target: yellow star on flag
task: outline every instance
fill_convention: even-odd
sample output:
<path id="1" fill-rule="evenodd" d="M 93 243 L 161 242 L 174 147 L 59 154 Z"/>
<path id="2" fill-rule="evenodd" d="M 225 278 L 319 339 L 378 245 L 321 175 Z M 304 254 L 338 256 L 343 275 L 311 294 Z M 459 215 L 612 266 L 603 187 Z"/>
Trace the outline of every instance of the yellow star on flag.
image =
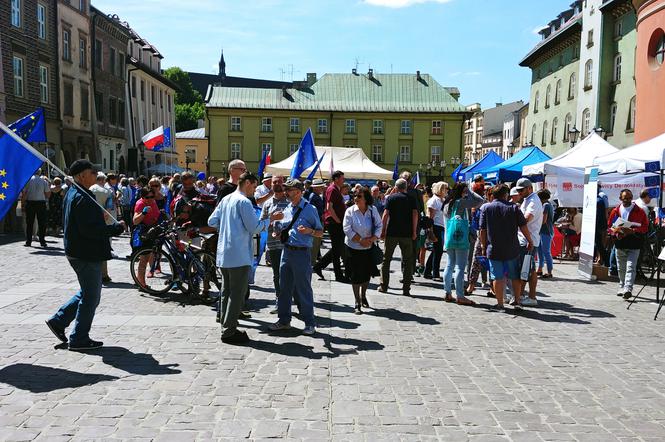
<path id="1" fill-rule="evenodd" d="M 7 182 L 3 182 L 2 184 L 2 188 L 5 189 L 6 189 L 10 186 L 9 185 Z"/>
<path id="2" fill-rule="evenodd" d="M 7 173 L 5 169 L 0 169 L 0 176 L 6 176 Z"/>
<path id="3" fill-rule="evenodd" d="M 0 193 L 0 200 L 5 200 L 5 195 L 4 193 Z"/>
<path id="4" fill-rule="evenodd" d="M 33 120 L 35 120 L 35 116 L 33 115 L 29 117 Z"/>

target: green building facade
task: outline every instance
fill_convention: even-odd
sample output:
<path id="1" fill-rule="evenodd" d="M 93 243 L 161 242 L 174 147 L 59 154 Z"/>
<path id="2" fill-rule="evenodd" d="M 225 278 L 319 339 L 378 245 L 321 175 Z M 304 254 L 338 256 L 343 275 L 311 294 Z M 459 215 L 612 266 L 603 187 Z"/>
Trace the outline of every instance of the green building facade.
<path id="1" fill-rule="evenodd" d="M 449 176 L 454 168 L 452 158 L 462 158 L 462 133 L 466 110 L 457 100 L 456 89 L 442 87 L 428 74 L 373 74 L 370 70 L 369 74 L 326 74 L 317 80 L 315 74 L 308 74 L 308 82 L 295 82 L 293 88 L 275 89 L 211 87 L 207 98 L 206 132 L 210 140 L 209 173 L 220 177 L 231 159 L 242 158 L 250 170 L 257 170 L 263 150 L 270 150 L 272 163 L 283 160 L 296 151 L 305 132 L 311 127 L 316 146 L 361 147 L 367 156 L 381 167 L 392 170 L 396 156 L 400 157 L 399 164 L 400 170 L 416 171 L 421 166 L 423 179 L 429 173 L 429 181 Z M 442 169 L 441 160 L 448 164 Z M 433 162 L 435 167 L 426 167 Z"/>

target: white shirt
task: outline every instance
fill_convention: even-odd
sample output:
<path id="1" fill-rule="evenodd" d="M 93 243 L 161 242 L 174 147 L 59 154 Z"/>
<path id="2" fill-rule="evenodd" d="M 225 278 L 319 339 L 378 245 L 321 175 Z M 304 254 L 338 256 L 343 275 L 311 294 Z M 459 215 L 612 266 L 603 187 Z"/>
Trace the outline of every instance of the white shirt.
<path id="1" fill-rule="evenodd" d="M 39 176 L 33 175 L 28 182 L 24 188 L 25 198 L 28 201 L 46 201 L 46 197 L 45 193 L 50 191 L 49 184 L 43 179 Z"/>
<path id="2" fill-rule="evenodd" d="M 442 227 L 445 227 L 444 215 L 443 210 L 443 202 L 440 197 L 434 195 L 428 200 L 427 205 L 427 209 L 434 209 L 435 213 L 433 220 L 434 225 Z"/>
<path id="3" fill-rule="evenodd" d="M 359 243 L 351 240 L 357 233 L 361 238 L 368 238 L 372 236 L 380 237 L 382 226 L 381 217 L 376 209 L 373 205 L 368 207 L 364 214 L 359 209 L 355 204 L 346 210 L 343 220 L 343 230 L 345 234 L 345 244 L 349 247 L 356 250 L 366 250 L 372 247 L 362 247 Z M 374 224 L 374 231 L 372 231 L 372 221 Z"/>
<path id="4" fill-rule="evenodd" d="M 262 184 L 256 188 L 254 195 L 255 200 L 257 200 L 257 206 L 261 208 L 262 208 L 264 203 L 258 203 L 258 199 L 264 197 L 270 193 L 271 189 L 269 189 L 266 185 Z"/>
<path id="5" fill-rule="evenodd" d="M 649 218 L 649 214 L 650 208 L 656 208 L 655 199 L 652 198 L 649 204 L 647 204 L 640 198 L 638 198 L 635 202 L 636 206 L 638 207 L 644 211 L 647 217 L 648 220 Z"/>
<path id="6" fill-rule="evenodd" d="M 520 208 L 526 219 L 529 215 L 533 215 L 532 219 L 526 223 L 534 247 L 538 247 L 540 244 L 540 231 L 543 219 L 543 206 L 538 196 L 534 191 L 528 196 L 526 197 L 522 203 Z M 518 234 L 520 245 L 525 246 L 529 243 L 522 233 L 518 230 Z"/>
<path id="7" fill-rule="evenodd" d="M 632 204 L 628 207 L 623 206 L 623 204 L 622 204 L 619 209 L 621 218 L 622 218 L 627 221 L 628 221 L 630 213 L 631 212 L 633 207 L 635 207 L 635 204 Z"/>

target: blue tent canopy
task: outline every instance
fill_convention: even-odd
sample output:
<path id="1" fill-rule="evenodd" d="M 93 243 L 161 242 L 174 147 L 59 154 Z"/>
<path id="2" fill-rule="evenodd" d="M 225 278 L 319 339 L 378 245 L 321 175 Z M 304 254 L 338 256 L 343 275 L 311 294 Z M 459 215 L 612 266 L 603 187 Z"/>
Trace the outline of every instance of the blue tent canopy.
<path id="1" fill-rule="evenodd" d="M 482 173 L 486 179 L 495 179 L 501 182 L 510 182 L 518 180 L 523 175 L 522 170 L 524 166 L 549 160 L 551 157 L 535 146 L 527 148 L 524 148 L 507 160 L 488 168 L 478 171 L 478 173 Z"/>
<path id="2" fill-rule="evenodd" d="M 489 151 L 483 158 L 476 162 L 463 169 L 459 172 L 459 176 L 458 180 L 465 181 L 473 178 L 473 176 L 485 169 L 492 167 L 504 161 L 500 156 L 493 151 Z"/>
<path id="3" fill-rule="evenodd" d="M 156 164 L 150 167 L 145 169 L 145 172 L 151 174 L 169 174 L 180 173 L 184 172 L 184 169 L 176 165 L 168 165 L 164 163 L 159 163 L 161 164 Z"/>

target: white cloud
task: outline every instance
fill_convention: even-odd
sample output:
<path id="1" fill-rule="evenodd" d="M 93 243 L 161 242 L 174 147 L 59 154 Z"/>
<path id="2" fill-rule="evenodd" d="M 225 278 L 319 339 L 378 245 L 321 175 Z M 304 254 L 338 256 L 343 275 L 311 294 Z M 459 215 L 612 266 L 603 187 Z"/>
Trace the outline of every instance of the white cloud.
<path id="1" fill-rule="evenodd" d="M 453 0 L 364 0 L 365 3 L 375 6 L 385 7 L 392 8 L 402 8 L 412 6 L 416 4 L 429 3 L 427 2 L 439 3 L 441 4 L 449 2 Z"/>

